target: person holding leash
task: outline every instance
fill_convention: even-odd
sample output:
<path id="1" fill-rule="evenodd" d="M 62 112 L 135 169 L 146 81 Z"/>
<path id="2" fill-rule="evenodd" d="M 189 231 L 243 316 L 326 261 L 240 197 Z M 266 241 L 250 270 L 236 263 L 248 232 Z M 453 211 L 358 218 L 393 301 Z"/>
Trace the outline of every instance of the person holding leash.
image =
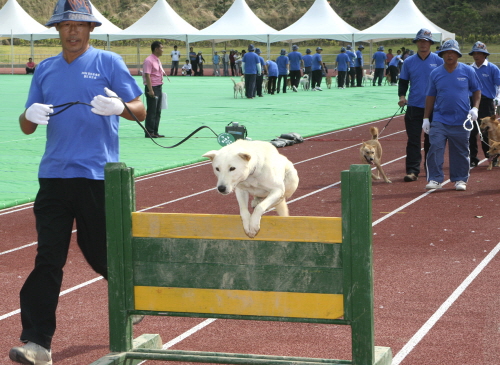
<path id="1" fill-rule="evenodd" d="M 326 71 L 324 65 L 322 61 L 322 57 L 321 53 L 323 49 L 319 45 L 316 49 L 316 54 L 312 58 L 312 67 L 311 65 L 312 72 L 311 91 L 322 91 L 321 87 L 322 75 L 324 71 L 326 75 Z"/>
<path id="2" fill-rule="evenodd" d="M 105 215 L 104 170 L 106 162 L 119 162 L 119 144 L 118 135 L 119 117 L 134 120 L 128 109 L 140 120 L 144 120 L 146 113 L 144 106 L 140 99 L 141 91 L 121 57 L 111 52 L 95 49 L 89 45 L 90 32 L 101 23 L 93 15 L 89 0 L 80 1 L 58 0 L 52 16 L 46 26 L 55 26 L 59 33 L 62 49 L 59 55 L 43 60 L 38 66 L 30 87 L 25 111 L 19 117 L 20 128 L 24 134 L 33 134 L 41 124 L 46 130 L 46 148 L 40 163 L 38 175 L 40 187 L 34 205 L 38 245 L 34 268 L 26 280 L 20 292 L 20 302 L 22 330 L 20 340 L 26 345 L 10 349 L 9 356 L 12 361 L 23 364 L 52 365 L 51 342 L 56 329 L 56 311 L 74 224 L 76 220 L 77 242 L 86 260 L 95 272 L 107 278 L 107 257 Z M 73 104 L 72 108 L 59 114 L 53 111 L 64 104 L 77 101 L 90 102 L 90 106 Z"/>
<path id="3" fill-rule="evenodd" d="M 288 58 L 290 62 L 290 81 L 293 92 L 297 92 L 297 88 L 298 88 L 301 76 L 301 70 L 304 66 L 302 58 L 302 54 L 298 51 L 299 47 L 296 45 L 292 45 L 292 52 L 288 53 Z"/>
<path id="4" fill-rule="evenodd" d="M 308 47 L 306 50 L 306 56 L 305 54 L 302 58 L 304 67 L 304 75 L 308 74 L 308 89 L 310 88 L 312 76 L 312 69 L 311 71 L 312 63 L 312 58 L 311 51 Z"/>
<path id="5" fill-rule="evenodd" d="M 449 144 L 449 166 L 450 180 L 455 183 L 455 189 L 461 191 L 466 190 L 470 170 L 469 163 L 469 139 L 470 131 L 465 128 L 465 124 L 477 121 L 478 117 L 478 111 L 481 95 L 481 83 L 473 68 L 463 63 L 458 62 L 458 58 L 462 57 L 458 42 L 454 40 L 448 40 L 442 46 L 439 55 L 444 61 L 443 65 L 434 69 L 430 74 L 427 89 L 424 116 L 422 127 L 424 132 L 429 134 L 430 146 L 427 158 L 427 182 L 426 189 L 440 189 L 444 180 L 443 164 L 446 144 Z M 472 109 L 469 98 L 472 93 Z M 434 117 L 431 125 L 430 120 L 431 113 Z"/>
<path id="6" fill-rule="evenodd" d="M 356 51 L 355 67 L 356 81 L 356 86 L 359 87 L 363 87 L 363 68 L 364 64 L 362 50 L 363 52 L 364 47 L 365 46 L 361 45 L 359 46 L 358 47 L 358 51 Z"/>
<path id="7" fill-rule="evenodd" d="M 384 76 L 385 64 L 387 57 L 385 53 L 383 52 L 384 50 L 384 46 L 379 46 L 377 52 L 373 53 L 372 60 L 372 65 L 375 64 L 375 71 L 373 81 L 373 86 L 375 86 L 378 79 L 378 86 L 382 86 L 382 81 Z"/>
<path id="8" fill-rule="evenodd" d="M 398 87 L 399 107 L 407 106 L 405 117 L 405 125 L 407 137 L 406 156 L 405 166 L 406 172 L 404 179 L 405 182 L 409 182 L 416 181 L 420 172 L 420 167 L 422 159 L 421 150 L 422 127 L 425 104 L 426 92 L 429 76 L 432 70 L 443 64 L 443 59 L 429 49 L 434 42 L 431 32 L 423 27 L 416 35 L 413 41 L 417 45 L 418 49 L 417 54 L 404 61 L 399 78 Z M 424 155 L 426 159 L 429 148 L 429 136 L 424 133 Z M 409 87 L 408 99 L 405 98 Z M 432 122 L 432 114 L 429 117 Z"/>
<path id="9" fill-rule="evenodd" d="M 290 70 L 289 69 L 290 65 L 289 64 L 289 59 L 286 55 L 286 50 L 281 48 L 280 55 L 276 60 L 276 64 L 278 65 L 278 79 L 276 92 L 279 93 L 280 91 L 281 86 L 281 82 L 283 81 L 283 85 L 282 92 L 286 94 L 287 82 L 287 78 L 289 74 Z"/>
<path id="10" fill-rule="evenodd" d="M 253 99 L 256 94 L 256 86 L 257 76 L 260 76 L 262 72 L 260 60 L 259 56 L 255 52 L 255 48 L 253 44 L 248 45 L 248 50 L 243 57 L 242 62 L 242 71 L 244 75 L 245 79 L 245 94 L 248 99 Z"/>
<path id="11" fill-rule="evenodd" d="M 473 57 L 474 61 L 472 67 L 481 81 L 481 98 L 478 110 L 478 117 L 479 119 L 495 115 L 495 103 L 498 105 L 500 101 L 500 69 L 494 64 L 489 62 L 487 58 L 490 54 L 488 52 L 485 44 L 478 41 L 473 46 L 469 55 Z M 475 167 L 480 162 L 477 157 L 478 151 L 477 138 L 479 131 L 477 123 L 474 122 L 469 141 L 470 159 L 470 166 Z M 485 142 L 481 142 L 481 147 L 486 158 L 489 157 L 488 152 L 489 150 L 487 134 L 482 136 Z"/>

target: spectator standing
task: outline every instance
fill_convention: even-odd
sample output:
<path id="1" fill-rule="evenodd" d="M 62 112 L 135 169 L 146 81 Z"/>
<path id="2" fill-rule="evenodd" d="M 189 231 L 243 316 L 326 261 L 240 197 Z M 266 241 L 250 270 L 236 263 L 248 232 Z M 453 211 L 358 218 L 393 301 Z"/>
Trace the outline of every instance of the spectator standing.
<path id="1" fill-rule="evenodd" d="M 204 76 L 204 64 L 205 60 L 203 57 L 202 52 L 198 52 L 196 59 L 198 71 L 197 70 L 197 75 L 200 76 Z"/>
<path id="2" fill-rule="evenodd" d="M 296 45 L 291 46 L 293 51 L 288 54 L 288 58 L 290 63 L 290 81 L 293 92 L 297 92 L 297 88 L 298 88 L 301 76 L 301 70 L 304 66 L 302 59 L 302 54 L 298 51 L 299 47 Z"/>
<path id="3" fill-rule="evenodd" d="M 321 87 L 322 76 L 322 72 L 326 72 L 325 68 L 324 70 L 324 65 L 322 61 L 322 57 L 321 53 L 323 49 L 319 46 L 316 48 L 316 52 L 312 59 L 312 75 L 311 90 L 314 91 L 322 91 Z"/>
<path id="4" fill-rule="evenodd" d="M 406 156 L 405 166 L 406 172 L 404 179 L 405 182 L 409 182 L 416 181 L 420 172 L 420 167 L 422 159 L 421 151 L 422 127 L 425 106 L 426 92 L 430 73 L 437 67 L 443 64 L 443 59 L 434 53 L 431 53 L 430 48 L 434 41 L 431 33 L 428 29 L 422 28 L 417 34 L 413 41 L 417 46 L 418 50 L 417 54 L 407 59 L 403 64 L 398 85 L 399 107 L 407 106 L 405 117 L 405 125 L 407 137 Z M 424 134 L 424 161 L 426 160 L 430 145 L 428 134 Z M 405 98 L 409 87 L 408 100 Z M 432 121 L 432 112 L 429 116 L 430 121 Z"/>
<path id="5" fill-rule="evenodd" d="M 389 73 L 389 65 L 393 58 L 394 58 L 394 54 L 392 53 L 392 49 L 389 49 L 386 55 L 387 59 L 386 60 L 386 70 L 385 75 L 387 76 Z"/>
<path id="6" fill-rule="evenodd" d="M 134 120 L 117 96 L 123 99 L 130 110 L 142 121 L 145 116 L 145 109 L 140 99 L 141 91 L 122 59 L 114 53 L 96 49 L 89 45 L 90 33 L 102 23 L 94 17 L 89 0 L 77 2 L 61 0 L 56 3 L 53 15 L 46 26 L 55 26 L 61 41 L 62 52 L 56 56 L 45 59 L 38 66 L 29 90 L 25 111 L 19 117 L 20 128 L 24 134 L 33 134 L 39 125 L 46 125 L 46 149 L 40 162 L 38 174 L 40 187 L 35 200 L 34 207 L 37 235 L 37 250 L 34 268 L 27 278 L 20 292 L 20 305 L 22 329 L 20 339 L 25 345 L 21 347 L 13 347 L 9 353 L 10 360 L 24 364 L 52 364 L 51 344 L 56 328 L 56 314 L 63 277 L 63 269 L 66 263 L 75 220 L 78 231 L 76 236 L 78 244 L 86 260 L 95 272 L 107 279 L 107 263 L 104 182 L 104 167 L 107 162 L 120 162 L 118 133 L 119 117 Z M 84 105 L 76 105 L 63 113 L 54 115 L 53 106 L 79 100 L 91 101 L 92 109 Z M 69 41 L 76 38 L 80 41 L 76 43 Z"/>
<path id="7" fill-rule="evenodd" d="M 214 51 L 214 54 L 212 58 L 213 66 L 213 75 L 216 76 L 220 76 L 220 57 L 217 53 L 217 51 Z"/>
<path id="8" fill-rule="evenodd" d="M 245 91 L 247 99 L 253 99 L 256 94 L 256 82 L 257 76 L 261 74 L 261 66 L 259 56 L 255 52 L 255 48 L 253 44 L 248 45 L 248 52 L 246 52 L 242 59 L 242 71 L 245 77 Z"/>
<path id="9" fill-rule="evenodd" d="M 375 64 L 375 72 L 373 82 L 373 86 L 375 86 L 378 79 L 378 86 L 382 86 L 382 80 L 384 76 L 385 64 L 387 58 L 385 53 L 383 52 L 384 48 L 383 46 L 379 46 L 377 51 L 372 57 L 372 65 Z"/>
<path id="10" fill-rule="evenodd" d="M 340 89 L 344 89 L 345 87 L 345 83 L 347 76 L 349 65 L 350 60 L 348 55 L 346 53 L 346 48 L 342 47 L 339 54 L 337 56 L 335 66 L 338 72 L 337 81 L 338 79 L 338 88 Z"/>
<path id="11" fill-rule="evenodd" d="M 283 80 L 283 90 L 282 88 L 283 93 L 286 93 L 287 83 L 287 77 L 289 73 L 289 66 L 290 68 L 288 56 L 287 58 L 286 54 L 286 50 L 281 48 L 280 55 L 276 60 L 276 62 L 278 66 L 278 74 L 277 93 L 280 93 L 281 83 Z"/>
<path id="12" fill-rule="evenodd" d="M 174 76 L 173 75 L 177 76 L 179 64 L 180 56 L 180 51 L 177 50 L 177 45 L 174 45 L 174 49 L 171 53 L 171 58 L 172 62 L 170 76 Z"/>
<path id="13" fill-rule="evenodd" d="M 231 50 L 229 56 L 230 65 L 231 71 L 233 78 L 236 74 L 237 75 L 236 69 L 235 58 L 235 53 L 237 53 L 233 50 Z"/>
<path id="14" fill-rule="evenodd" d="M 454 40 L 448 40 L 443 44 L 439 55 L 444 59 L 444 64 L 436 68 L 430 73 L 425 106 L 423 128 L 424 132 L 429 133 L 430 145 L 427 161 L 427 182 L 426 189 L 440 189 L 444 178 L 443 166 L 446 143 L 449 147 L 449 165 L 450 180 L 455 183 L 455 189 L 461 191 L 466 190 L 470 170 L 469 149 L 469 138 L 470 132 L 463 127 L 464 121 L 470 116 L 473 121 L 477 121 L 478 111 L 481 95 L 481 84 L 477 75 L 472 67 L 457 61 L 462 56 L 458 43 Z M 472 94 L 473 103 L 471 108 L 469 95 Z M 430 121 L 431 113 L 433 113 L 432 125 Z"/>
<path id="15" fill-rule="evenodd" d="M 266 63 L 267 68 L 268 80 L 268 94 L 273 95 L 276 91 L 276 83 L 278 76 L 278 68 L 277 63 L 269 59 Z"/>
<path id="16" fill-rule="evenodd" d="M 148 133 L 144 134 L 146 138 L 161 138 L 165 136 L 158 133 L 161 116 L 162 93 L 163 77 L 165 73 L 161 64 L 160 58 L 163 53 L 163 45 L 158 41 L 154 41 L 151 45 L 152 54 L 145 59 L 143 66 L 143 76 L 145 87 L 145 91 L 147 107 L 147 112 L 145 124 L 145 127 Z"/>
<path id="17" fill-rule="evenodd" d="M 223 50 L 222 53 L 223 53 L 222 57 L 223 67 L 223 75 L 225 76 L 229 76 L 229 66 L 230 60 L 229 55 L 226 50 Z"/>
<path id="18" fill-rule="evenodd" d="M 197 55 L 193 48 L 194 47 L 190 47 L 189 57 L 193 73 L 193 76 L 196 76 L 198 72 L 198 68 Z"/>
<path id="19" fill-rule="evenodd" d="M 495 99 L 497 104 L 500 102 L 500 70 L 496 65 L 488 61 L 487 57 L 490 55 L 484 43 L 478 41 L 473 46 L 469 55 L 473 57 L 474 61 L 472 66 L 481 82 L 481 97 L 478 109 L 478 117 L 479 119 L 495 115 Z M 477 123 L 473 123 L 473 128 L 471 132 L 469 141 L 470 159 L 470 166 L 475 167 L 480 162 L 477 157 L 478 153 L 477 137 L 479 132 Z M 485 157 L 489 157 L 488 153 L 489 147 L 487 143 L 481 142 L 482 149 Z M 485 141 L 488 141 L 487 134 L 483 136 Z M 471 98 L 471 103 L 473 106 L 473 101 Z"/>
<path id="20" fill-rule="evenodd" d="M 349 63 L 347 72 L 346 77 L 346 85 L 347 87 L 352 86 L 350 87 L 355 87 L 355 74 L 356 76 L 355 65 L 356 55 L 352 50 L 352 49 L 351 45 L 347 45 L 345 54 L 349 57 Z"/>
<path id="21" fill-rule="evenodd" d="M 265 73 L 267 73 L 266 66 L 266 64 L 263 58 L 264 57 L 260 57 L 261 51 L 258 47 L 257 49 L 256 47 L 255 52 L 259 57 L 259 62 L 261 66 L 261 71 L 260 76 L 258 73 L 256 80 L 256 90 L 257 96 L 262 97 L 263 97 L 263 92 L 262 88 L 264 76 Z"/>
<path id="22" fill-rule="evenodd" d="M 308 89 L 310 88 L 312 77 L 312 69 L 311 71 L 312 63 L 312 58 L 311 51 L 308 47 L 306 50 L 306 55 L 303 56 L 304 74 L 307 74 L 308 76 Z"/>
<path id="23" fill-rule="evenodd" d="M 356 79 L 357 87 L 363 87 L 363 81 L 364 71 L 363 66 L 364 68 L 364 63 L 362 51 L 363 51 L 364 47 L 365 46 L 362 45 L 358 46 L 358 50 L 356 52 L 355 69 L 356 75 Z"/>
<path id="24" fill-rule="evenodd" d="M 36 66 L 37 65 L 33 62 L 32 58 L 29 58 L 27 63 L 26 64 L 26 74 L 34 74 Z"/>

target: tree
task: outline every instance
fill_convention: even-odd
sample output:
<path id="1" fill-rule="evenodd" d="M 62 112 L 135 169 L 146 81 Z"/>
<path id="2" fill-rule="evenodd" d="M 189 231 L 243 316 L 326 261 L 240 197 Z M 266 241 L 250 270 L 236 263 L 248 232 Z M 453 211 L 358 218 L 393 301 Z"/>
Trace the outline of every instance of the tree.
<path id="1" fill-rule="evenodd" d="M 477 34 L 481 32 L 481 17 L 478 11 L 469 4 L 464 2 L 460 4 L 450 6 L 448 9 L 449 12 L 450 28 L 455 30 L 457 35 L 462 37 L 463 40 L 466 37 L 471 34 Z"/>

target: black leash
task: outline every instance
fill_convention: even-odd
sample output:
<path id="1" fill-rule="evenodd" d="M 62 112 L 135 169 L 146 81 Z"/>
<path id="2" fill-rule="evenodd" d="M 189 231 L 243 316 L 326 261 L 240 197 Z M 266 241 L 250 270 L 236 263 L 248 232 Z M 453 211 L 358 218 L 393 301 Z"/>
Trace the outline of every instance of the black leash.
<path id="1" fill-rule="evenodd" d="M 401 114 L 405 113 L 405 105 L 403 106 L 398 108 L 398 109 L 395 114 L 394 114 L 383 128 L 378 135 L 380 138 L 380 136 L 382 133 L 390 123 L 397 114 Z"/>

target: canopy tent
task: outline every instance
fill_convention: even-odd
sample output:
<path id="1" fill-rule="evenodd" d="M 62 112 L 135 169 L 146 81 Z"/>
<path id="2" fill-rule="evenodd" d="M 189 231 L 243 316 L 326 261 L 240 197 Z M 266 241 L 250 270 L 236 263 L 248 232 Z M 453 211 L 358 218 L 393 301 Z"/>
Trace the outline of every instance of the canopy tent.
<path id="1" fill-rule="evenodd" d="M 252 11 L 244 0 L 235 0 L 233 4 L 223 16 L 210 26 L 201 30 L 195 35 L 189 35 L 189 41 L 194 42 L 206 40 L 211 40 L 215 42 L 221 42 L 236 39 L 244 39 L 252 41 L 256 41 L 265 43 L 269 43 L 269 35 L 278 32 L 260 20 Z"/>
<path id="2" fill-rule="evenodd" d="M 439 42 L 449 39 L 455 39 L 455 34 L 447 31 L 437 26 L 425 17 L 414 3 L 413 0 L 399 0 L 395 7 L 381 20 L 373 26 L 354 34 L 354 41 L 380 41 L 390 39 L 414 38 L 418 31 L 423 28 L 429 29 L 432 33 L 433 39 Z"/>
<path id="3" fill-rule="evenodd" d="M 102 23 L 102 25 L 94 29 L 90 36 L 92 40 L 93 39 L 104 40 L 108 41 L 108 47 L 110 39 L 109 40 L 110 35 L 115 34 L 123 30 L 112 23 L 100 13 L 98 9 L 91 3 L 93 15 Z M 59 38 L 59 34 L 54 26 L 42 32 L 34 34 L 33 37 L 34 40 L 48 39 L 51 38 Z"/>
<path id="4" fill-rule="evenodd" d="M 332 39 L 342 41 L 352 42 L 354 33 L 359 31 L 351 26 L 338 16 L 338 15 L 329 4 L 327 0 L 316 0 L 305 14 L 293 24 L 286 28 L 274 34 L 270 35 L 270 43 L 288 40 L 292 42 L 313 39 Z"/>
<path id="5" fill-rule="evenodd" d="M 16 0 L 8 0 L 6 4 L 0 9 L 0 36 L 6 37 L 19 38 L 27 40 L 31 40 L 31 34 L 37 33 L 45 31 L 47 28 L 35 20 L 20 6 Z"/>
<path id="6" fill-rule="evenodd" d="M 143 16 L 129 27 L 115 34 L 110 35 L 110 40 L 136 39 L 145 38 L 159 38 L 183 41 L 187 41 L 188 34 L 197 34 L 198 30 L 191 25 L 178 15 L 172 7 L 164 0 L 158 0 L 152 8 Z"/>

